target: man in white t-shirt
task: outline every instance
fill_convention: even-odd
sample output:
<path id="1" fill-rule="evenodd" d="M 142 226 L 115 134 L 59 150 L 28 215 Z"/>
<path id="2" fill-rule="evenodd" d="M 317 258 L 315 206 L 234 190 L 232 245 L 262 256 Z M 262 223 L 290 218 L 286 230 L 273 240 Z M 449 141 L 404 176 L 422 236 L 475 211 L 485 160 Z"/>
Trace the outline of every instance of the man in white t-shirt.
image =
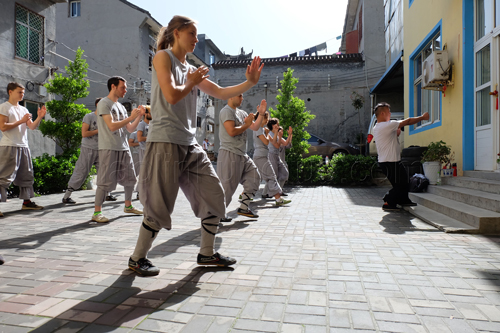
<path id="1" fill-rule="evenodd" d="M 207 138 L 205 138 L 203 142 L 203 149 L 206 151 L 208 151 L 209 146 L 210 146 L 209 142 Z"/>
<path id="2" fill-rule="evenodd" d="M 30 198 L 34 197 L 34 192 L 33 188 L 34 178 L 33 167 L 28 143 L 27 128 L 34 130 L 37 128 L 43 118 L 46 114 L 46 108 L 43 106 L 37 110 L 37 119 L 32 122 L 32 116 L 28 110 L 18 103 L 23 100 L 25 89 L 21 84 L 14 82 L 10 82 L 7 87 L 9 97 L 8 101 L 0 105 L 0 129 L 3 135 L 0 141 L 0 191 L 1 201 L 5 202 L 7 198 L 7 189 L 12 182 L 20 188 L 19 198 L 23 200 L 22 210 L 39 210 L 44 208 L 35 204 Z M 0 217 L 4 216 L 0 211 Z"/>
<path id="3" fill-rule="evenodd" d="M 375 114 L 377 118 L 377 123 L 374 127 L 373 132 L 374 138 L 377 144 L 378 162 L 383 172 L 387 177 L 393 187 L 383 198 L 384 202 L 382 209 L 388 211 L 400 210 L 396 205 L 405 206 L 417 206 L 408 198 L 409 186 L 409 182 L 408 175 L 405 168 L 401 163 L 401 151 L 398 137 L 401 132 L 401 128 L 408 125 L 412 125 L 424 120 L 429 120 L 429 115 L 427 112 L 418 117 L 412 117 L 399 121 L 391 120 L 390 104 L 384 102 L 376 105 L 375 110 Z"/>

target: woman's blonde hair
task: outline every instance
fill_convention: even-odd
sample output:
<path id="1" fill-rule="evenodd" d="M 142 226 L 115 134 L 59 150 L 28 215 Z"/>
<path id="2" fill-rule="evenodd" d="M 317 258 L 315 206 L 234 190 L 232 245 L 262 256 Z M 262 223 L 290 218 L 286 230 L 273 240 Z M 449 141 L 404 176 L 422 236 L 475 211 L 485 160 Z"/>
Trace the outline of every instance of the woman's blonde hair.
<path id="1" fill-rule="evenodd" d="M 157 42 L 157 51 L 165 49 L 172 48 L 173 44 L 175 40 L 174 36 L 174 32 L 176 29 L 179 31 L 185 28 L 191 24 L 196 24 L 197 22 L 190 18 L 185 16 L 175 15 L 166 27 L 162 27 L 158 35 Z"/>

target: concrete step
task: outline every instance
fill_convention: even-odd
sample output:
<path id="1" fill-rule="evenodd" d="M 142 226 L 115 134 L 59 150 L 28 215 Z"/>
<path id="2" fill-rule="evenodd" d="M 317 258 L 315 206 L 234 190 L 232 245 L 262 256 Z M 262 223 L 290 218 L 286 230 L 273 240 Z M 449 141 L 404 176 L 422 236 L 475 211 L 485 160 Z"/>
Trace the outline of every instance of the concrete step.
<path id="1" fill-rule="evenodd" d="M 500 194 L 489 193 L 479 190 L 448 185 L 429 185 L 427 191 L 427 192 L 446 198 L 473 206 L 500 213 Z"/>
<path id="2" fill-rule="evenodd" d="M 458 187 L 473 189 L 495 194 L 500 194 L 500 180 L 492 180 L 480 178 L 464 177 L 442 177 L 442 185 L 450 185 Z"/>
<path id="3" fill-rule="evenodd" d="M 500 172 L 488 171 L 464 171 L 464 175 L 465 177 L 478 178 L 492 180 L 500 181 Z"/>
<path id="4" fill-rule="evenodd" d="M 447 233 L 478 233 L 479 229 L 440 213 L 425 207 L 421 205 L 414 207 L 405 207 L 404 209 L 425 222 Z"/>
<path id="5" fill-rule="evenodd" d="M 480 233 L 500 233 L 500 213 L 495 212 L 446 198 L 430 193 L 410 193 L 410 199 L 425 207 L 440 213 L 454 219 L 467 224 L 478 229 Z"/>

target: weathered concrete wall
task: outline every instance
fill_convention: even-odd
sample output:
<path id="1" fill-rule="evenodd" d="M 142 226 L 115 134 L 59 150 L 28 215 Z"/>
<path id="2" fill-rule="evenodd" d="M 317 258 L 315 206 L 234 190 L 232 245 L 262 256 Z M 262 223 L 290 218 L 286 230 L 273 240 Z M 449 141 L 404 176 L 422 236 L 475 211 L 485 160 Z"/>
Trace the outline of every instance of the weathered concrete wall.
<path id="1" fill-rule="evenodd" d="M 85 51 L 84 55 L 91 69 L 105 75 L 89 71 L 88 76 L 90 80 L 89 96 L 79 101 L 91 110 L 95 109 L 94 102 L 95 98 L 105 96 L 109 93 L 106 84 L 109 77 L 117 75 L 124 77 L 127 81 L 128 91 L 125 97 L 120 102 L 129 102 L 138 105 L 147 103 L 149 96 L 144 90 L 146 84 L 140 82 L 151 82 L 151 73 L 148 68 L 148 48 L 149 42 L 148 25 L 144 24 L 147 14 L 141 12 L 118 0 L 101 1 L 97 0 L 87 0 L 81 2 L 81 17 L 69 17 L 68 4 L 57 4 L 57 21 L 58 41 L 63 43 L 71 49 L 64 46 L 58 47 L 58 53 L 67 58 L 74 59 L 75 53 L 69 49 L 76 50 L 79 46 Z M 69 61 L 62 58 L 58 58 L 56 62 L 62 71 Z M 137 87 L 134 92 L 134 81 Z"/>
<path id="2" fill-rule="evenodd" d="M 29 81 L 33 83 L 34 87 L 31 91 L 26 88 L 25 100 L 40 103 L 45 103 L 50 100 L 50 96 L 43 96 L 39 95 L 39 89 L 40 85 L 46 83 L 49 76 L 50 68 L 55 66 L 55 57 L 47 51 L 56 51 L 56 46 L 53 41 L 56 37 L 55 13 L 56 9 L 54 4 L 47 0 L 0 0 L 0 38 L 0 104 L 8 100 L 8 94 L 5 88 L 9 82 L 15 81 L 26 86 Z M 15 57 L 15 4 L 17 3 L 38 14 L 44 17 L 45 25 L 45 37 L 44 41 L 45 51 L 45 57 L 43 66 L 26 61 Z M 33 157 L 39 156 L 45 153 L 54 154 L 56 150 L 56 146 L 54 141 L 44 137 L 39 130 L 32 131 L 28 130 L 28 137 L 31 153 Z"/>
<path id="3" fill-rule="evenodd" d="M 294 95 L 304 100 L 306 108 L 317 117 L 310 122 L 307 131 L 329 141 L 351 143 L 356 143 L 356 133 L 362 132 L 366 135 L 370 119 L 370 100 L 368 87 L 372 86 L 378 78 L 365 71 L 364 62 L 351 63 L 307 64 L 293 65 L 294 74 L 299 80 Z M 283 79 L 283 73 L 287 70 L 288 66 L 265 66 L 259 83 L 245 94 L 241 108 L 246 111 L 254 113 L 261 100 L 267 97 L 268 107 L 275 108 L 277 102 L 276 97 L 281 86 L 278 82 Z M 220 68 L 216 69 L 215 79 L 223 86 L 229 86 L 242 82 L 244 78 L 244 67 L 239 68 Z M 359 115 L 352 105 L 351 95 L 354 91 L 363 96 L 366 102 Z M 217 101 L 216 106 L 215 120 L 216 125 L 215 134 L 216 149 L 218 148 L 219 112 L 226 103 L 225 101 Z M 253 149 L 253 138 L 249 135 L 249 143 L 247 150 Z M 268 89 L 263 87 L 267 81 Z"/>

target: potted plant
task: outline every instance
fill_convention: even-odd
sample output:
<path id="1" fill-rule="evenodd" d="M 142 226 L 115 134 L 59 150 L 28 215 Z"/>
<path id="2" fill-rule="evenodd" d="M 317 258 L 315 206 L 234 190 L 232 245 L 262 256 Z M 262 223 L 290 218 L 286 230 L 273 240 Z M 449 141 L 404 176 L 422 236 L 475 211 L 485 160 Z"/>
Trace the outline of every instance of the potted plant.
<path id="1" fill-rule="evenodd" d="M 425 176 L 428 178 L 431 185 L 435 185 L 437 182 L 438 176 L 441 172 L 441 164 L 446 164 L 450 162 L 450 158 L 451 148 L 445 144 L 442 140 L 437 142 L 432 142 L 428 145 L 428 149 L 424 154 L 422 158 L 423 167 Z"/>

